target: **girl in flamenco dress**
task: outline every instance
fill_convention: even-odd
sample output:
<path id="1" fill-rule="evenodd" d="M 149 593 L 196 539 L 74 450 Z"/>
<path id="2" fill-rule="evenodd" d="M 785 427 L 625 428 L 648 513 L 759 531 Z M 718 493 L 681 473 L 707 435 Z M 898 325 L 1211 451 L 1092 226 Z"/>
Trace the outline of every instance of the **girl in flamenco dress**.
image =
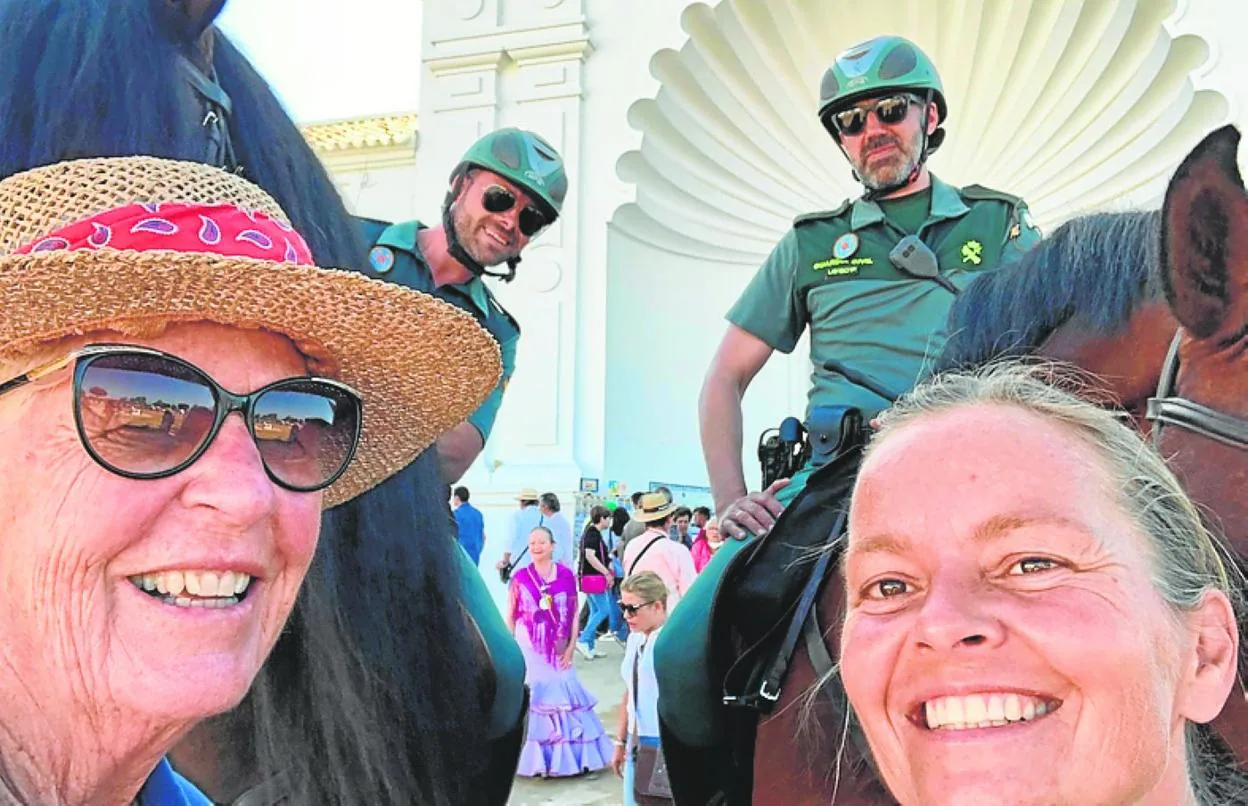
<path id="1" fill-rule="evenodd" d="M 582 686 L 573 667 L 577 618 L 577 582 L 572 570 L 553 561 L 554 538 L 549 529 L 539 526 L 530 533 L 528 545 L 532 563 L 516 570 L 510 582 L 508 624 L 524 654 L 527 668 L 526 681 L 531 693 L 526 740 L 520 756 L 517 774 L 528 777 L 567 777 L 608 767 L 614 748 L 594 710 L 597 700 Z"/>

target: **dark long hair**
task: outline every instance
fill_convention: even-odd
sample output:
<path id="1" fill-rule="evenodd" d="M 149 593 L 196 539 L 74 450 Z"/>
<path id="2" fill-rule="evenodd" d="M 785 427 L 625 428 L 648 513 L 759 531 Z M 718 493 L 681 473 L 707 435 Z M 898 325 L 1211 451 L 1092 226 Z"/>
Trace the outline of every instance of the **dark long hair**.
<path id="1" fill-rule="evenodd" d="M 222 765 L 265 777 L 283 773 L 295 803 L 376 803 L 469 804 L 479 801 L 474 753 L 485 744 L 485 719 L 473 674 L 472 631 L 460 607 L 454 536 L 434 455 L 428 454 L 370 493 L 325 514 L 318 553 L 287 628 L 243 706 L 209 724 Z M 200 104 L 178 64 L 194 44 L 169 34 L 164 0 L 0 0 L 0 176 L 67 159 L 140 154 L 205 162 L 208 154 Z M 212 58 L 218 81 L 231 98 L 230 134 L 242 173 L 274 196 L 307 241 L 318 264 L 362 269 L 367 249 L 326 172 L 262 78 L 218 30 Z"/>

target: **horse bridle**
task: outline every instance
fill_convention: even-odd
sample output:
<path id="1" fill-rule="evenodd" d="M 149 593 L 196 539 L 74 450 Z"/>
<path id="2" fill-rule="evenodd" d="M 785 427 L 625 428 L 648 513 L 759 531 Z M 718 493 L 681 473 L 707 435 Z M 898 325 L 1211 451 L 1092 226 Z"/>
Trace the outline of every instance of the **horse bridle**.
<path id="1" fill-rule="evenodd" d="M 214 69 L 208 75 L 187 56 L 179 55 L 179 66 L 183 75 L 199 100 L 204 111 L 204 116 L 201 123 L 208 141 L 207 162 L 233 172 L 239 172 L 239 166 L 230 134 L 229 119 L 232 112 L 232 103 L 229 96 L 216 80 Z"/>
<path id="2" fill-rule="evenodd" d="M 1152 437 L 1154 446 L 1160 449 L 1163 426 L 1179 427 L 1232 447 L 1248 450 L 1248 418 L 1222 412 L 1175 394 L 1180 363 L 1179 350 L 1182 334 L 1180 329 L 1172 340 L 1161 374 L 1156 395 L 1147 401 L 1146 418 L 1153 423 Z"/>

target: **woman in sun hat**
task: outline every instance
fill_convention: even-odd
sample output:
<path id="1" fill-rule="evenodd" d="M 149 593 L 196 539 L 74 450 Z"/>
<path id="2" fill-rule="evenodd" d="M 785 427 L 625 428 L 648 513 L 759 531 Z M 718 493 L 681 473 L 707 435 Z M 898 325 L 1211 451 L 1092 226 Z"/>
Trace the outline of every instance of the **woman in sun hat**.
<path id="1" fill-rule="evenodd" d="M 35 169 L 0 181 L 0 598 L 0 698 L 0 791 L 6 800 L 45 803 L 126 802 L 172 804 L 208 802 L 170 769 L 162 757 L 193 723 L 239 703 L 282 628 L 313 554 L 321 510 L 359 494 L 406 465 L 443 430 L 462 420 L 494 386 L 501 368 L 497 344 L 468 316 L 427 296 L 352 273 L 314 266 L 304 243 L 269 196 L 233 174 L 196 164 L 139 157 L 72 161 Z"/>

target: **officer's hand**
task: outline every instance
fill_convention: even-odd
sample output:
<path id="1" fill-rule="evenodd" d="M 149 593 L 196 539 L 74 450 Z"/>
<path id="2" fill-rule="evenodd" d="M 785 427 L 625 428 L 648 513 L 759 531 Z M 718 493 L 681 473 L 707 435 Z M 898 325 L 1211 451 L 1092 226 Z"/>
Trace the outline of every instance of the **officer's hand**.
<path id="1" fill-rule="evenodd" d="M 774 482 L 764 491 L 751 493 L 733 502 L 720 517 L 720 531 L 735 539 L 742 540 L 752 535 L 761 536 L 768 533 L 785 507 L 774 495 L 790 483 L 790 479 L 779 479 Z"/>

